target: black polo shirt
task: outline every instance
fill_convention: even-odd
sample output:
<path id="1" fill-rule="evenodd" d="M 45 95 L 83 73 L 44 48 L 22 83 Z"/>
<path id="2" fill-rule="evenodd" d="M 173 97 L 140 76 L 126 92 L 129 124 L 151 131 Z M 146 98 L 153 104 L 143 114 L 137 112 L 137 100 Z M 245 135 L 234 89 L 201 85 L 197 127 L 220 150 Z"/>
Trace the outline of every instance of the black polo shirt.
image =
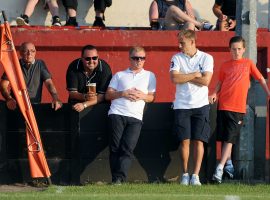
<path id="1" fill-rule="evenodd" d="M 33 64 L 28 68 L 22 59 L 19 60 L 22 71 L 26 85 L 29 95 L 31 103 L 41 103 L 43 82 L 48 79 L 51 79 L 51 74 L 50 74 L 44 61 L 39 59 L 35 60 Z M 4 73 L 1 78 L 4 80 L 8 80 L 8 76 Z M 10 95 L 14 96 L 13 94 Z"/>
<path id="2" fill-rule="evenodd" d="M 69 65 L 66 75 L 66 80 L 67 90 L 70 91 L 76 91 L 80 93 L 86 93 L 87 91 L 86 84 L 89 83 L 96 83 L 96 90 L 98 94 L 105 94 L 106 91 L 112 77 L 112 74 L 110 66 L 103 60 L 99 59 L 99 61 L 98 66 L 94 69 L 93 73 L 89 76 L 86 75 L 85 72 L 83 64 L 80 58 L 75 60 Z M 74 103 L 78 102 L 77 100 L 73 100 L 69 99 L 68 102 L 70 103 Z"/>
<path id="3" fill-rule="evenodd" d="M 236 0 L 215 0 L 215 4 L 216 4 L 222 7 L 221 8 L 223 14 L 228 16 L 232 19 L 235 19 L 236 13 Z"/>

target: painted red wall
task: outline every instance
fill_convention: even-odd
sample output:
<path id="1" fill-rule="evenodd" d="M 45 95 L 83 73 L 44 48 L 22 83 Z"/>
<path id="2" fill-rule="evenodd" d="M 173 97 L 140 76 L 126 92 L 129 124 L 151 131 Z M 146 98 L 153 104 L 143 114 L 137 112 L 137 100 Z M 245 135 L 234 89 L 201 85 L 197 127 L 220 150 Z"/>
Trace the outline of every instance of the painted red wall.
<path id="1" fill-rule="evenodd" d="M 112 69 L 113 73 L 127 68 L 129 64 L 128 55 L 128 51 L 131 46 L 138 45 L 145 47 L 147 54 L 147 59 L 145 64 L 145 68 L 155 73 L 157 78 L 157 89 L 156 102 L 173 102 L 175 89 L 169 78 L 169 66 L 171 57 L 178 52 L 177 31 L 161 31 L 139 30 L 103 30 L 83 28 L 81 29 L 70 29 L 63 27 L 59 28 L 37 27 L 21 28 L 13 27 L 12 32 L 15 45 L 17 50 L 22 42 L 29 41 L 33 42 L 38 50 L 37 57 L 44 60 L 52 74 L 55 85 L 63 102 L 67 102 L 67 94 L 65 80 L 65 74 L 69 63 L 74 59 L 80 57 L 80 51 L 82 46 L 89 44 L 97 46 L 100 57 L 108 62 Z M 217 81 L 217 76 L 221 63 L 231 58 L 228 49 L 228 43 L 230 38 L 234 36 L 234 32 L 221 32 L 214 31 L 210 32 L 197 32 L 197 45 L 199 49 L 209 53 L 214 57 L 214 74 L 210 86 L 210 91 L 213 90 Z M 270 66 L 270 55 L 269 51 L 270 43 L 270 33 L 266 30 L 259 30 L 257 35 L 258 51 L 258 58 L 257 65 L 266 78 L 267 76 L 265 68 Z M 270 157 L 269 148 L 269 134 L 268 127 L 266 137 L 266 159 Z M 46 89 L 44 92 L 42 102 L 50 102 L 51 99 Z M 4 71 L 1 67 L 0 74 Z M 220 150 L 219 144 L 217 149 Z"/>
<path id="2" fill-rule="evenodd" d="M 34 28 L 17 28 L 13 27 L 12 31 L 14 42 L 17 50 L 22 42 L 29 41 L 33 42 L 38 50 L 37 57 L 44 60 L 47 64 L 60 95 L 61 99 L 65 102 L 67 101 L 67 96 L 65 80 L 65 74 L 69 63 L 80 56 L 81 47 L 87 44 L 92 44 L 98 47 L 100 57 L 109 63 L 114 73 L 120 70 L 127 68 L 129 64 L 128 55 L 129 48 L 134 45 L 140 45 L 146 48 L 147 54 L 147 59 L 145 64 L 145 68 L 154 72 L 157 78 L 157 102 L 168 102 L 173 101 L 174 95 L 174 85 L 170 82 L 169 75 L 169 66 L 171 57 L 178 52 L 177 31 L 161 31 L 139 30 L 119 30 L 75 29 L 68 29 L 64 28 L 58 29 L 53 29 L 44 27 Z M 214 75 L 209 90 L 213 89 L 217 80 L 217 76 L 221 63 L 231 58 L 227 47 L 229 39 L 235 34 L 232 32 L 198 32 L 197 35 L 198 36 L 197 45 L 199 49 L 207 52 L 213 56 L 215 62 Z M 269 64 L 270 60 L 268 50 L 270 43 L 270 36 L 269 32 L 263 30 L 258 32 L 258 66 L 266 76 L 265 69 Z M 50 97 L 45 89 L 42 102 L 50 102 Z M 3 69 L 0 69 L 0 74 L 2 74 Z"/>
<path id="3" fill-rule="evenodd" d="M 120 70 L 127 68 L 129 64 L 128 55 L 128 51 L 131 46 L 136 45 L 144 46 L 147 52 L 147 59 L 145 64 L 145 68 L 154 72 L 157 78 L 157 102 L 168 102 L 173 101 L 174 95 L 174 85 L 170 82 L 169 75 L 169 66 L 171 57 L 178 51 L 177 36 L 177 31 L 160 31 L 138 30 L 112 30 L 80 29 L 82 30 L 60 28 L 62 29 L 52 29 L 43 27 L 34 29 L 12 28 L 12 32 L 16 50 L 22 42 L 29 41 L 33 42 L 38 50 L 37 57 L 45 61 L 53 77 L 56 87 L 59 92 L 60 97 L 65 103 L 67 100 L 67 96 L 65 80 L 65 74 L 69 63 L 74 59 L 80 56 L 81 47 L 87 44 L 92 44 L 98 47 L 100 57 L 109 63 L 114 73 Z M 228 40 L 234 33 L 208 32 L 200 32 L 198 35 L 198 47 L 214 56 L 215 62 L 216 73 L 220 64 L 228 58 L 227 46 Z M 50 102 L 50 97 L 45 89 L 42 102 Z M 212 89 L 216 80 L 216 76 L 214 76 L 211 86 Z M 3 69 L 0 69 L 1 74 Z"/>

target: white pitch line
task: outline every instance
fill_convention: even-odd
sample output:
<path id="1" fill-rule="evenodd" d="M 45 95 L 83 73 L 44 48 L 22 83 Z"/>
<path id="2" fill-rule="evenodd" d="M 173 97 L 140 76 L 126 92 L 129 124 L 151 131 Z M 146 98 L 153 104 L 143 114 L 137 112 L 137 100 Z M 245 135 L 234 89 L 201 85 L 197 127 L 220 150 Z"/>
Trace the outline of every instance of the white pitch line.
<path id="1" fill-rule="evenodd" d="M 169 197 L 199 197 L 203 198 L 204 197 L 213 199 L 218 198 L 225 198 L 225 200 L 240 200 L 240 196 L 226 195 L 217 195 L 191 194 L 143 194 L 128 194 L 130 193 L 124 194 L 106 194 L 88 193 L 84 194 L 68 193 L 63 193 L 63 189 L 59 189 L 64 187 L 60 187 L 56 192 L 57 193 L 43 194 L 39 196 L 42 197 L 57 197 L 58 194 L 61 194 L 61 197 L 68 197 L 72 196 L 73 198 L 88 197 L 109 197 L 107 196 L 114 197 L 125 197 L 127 198 L 132 196 L 133 197 L 160 197 L 164 196 Z M 265 199 L 263 200 L 268 199 L 270 200 L 270 197 L 263 195 L 240 195 L 244 198 Z M 21 197 L 33 197 L 37 195 L 29 194 L 22 193 L 18 196 Z M 4 194 L 0 194 L 0 197 L 5 197 L 9 195 Z"/>
<path id="2" fill-rule="evenodd" d="M 224 200 L 240 200 L 242 199 L 238 196 L 229 195 L 225 196 Z"/>

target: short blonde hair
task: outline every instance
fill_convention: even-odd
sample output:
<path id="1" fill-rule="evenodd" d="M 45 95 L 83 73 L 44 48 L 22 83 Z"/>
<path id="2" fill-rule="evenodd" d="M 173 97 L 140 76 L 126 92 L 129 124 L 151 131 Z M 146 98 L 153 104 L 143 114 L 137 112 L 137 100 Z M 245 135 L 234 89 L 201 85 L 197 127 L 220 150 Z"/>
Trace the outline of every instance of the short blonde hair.
<path id="1" fill-rule="evenodd" d="M 136 46 L 132 47 L 129 51 L 129 56 L 130 56 L 135 52 L 139 52 L 143 51 L 145 54 L 145 49 L 143 47 L 139 46 Z"/>
<path id="2" fill-rule="evenodd" d="M 197 39 L 196 32 L 193 30 L 188 30 L 190 29 L 186 30 L 181 30 L 178 34 L 178 39 L 180 37 L 184 37 L 188 39 L 192 39 L 196 40 Z"/>

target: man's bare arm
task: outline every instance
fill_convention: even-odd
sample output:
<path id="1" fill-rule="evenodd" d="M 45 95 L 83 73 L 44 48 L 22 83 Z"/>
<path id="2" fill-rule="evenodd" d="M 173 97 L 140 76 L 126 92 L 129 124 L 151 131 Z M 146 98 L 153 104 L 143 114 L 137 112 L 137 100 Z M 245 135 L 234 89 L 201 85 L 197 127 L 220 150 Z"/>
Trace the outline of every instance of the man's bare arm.
<path id="1" fill-rule="evenodd" d="M 186 74 L 182 74 L 174 70 L 170 72 L 170 76 L 172 83 L 177 84 L 181 84 L 186 83 L 196 78 L 198 78 L 202 76 L 203 75 L 199 72 L 197 72 Z"/>
<path id="2" fill-rule="evenodd" d="M 211 72 L 203 72 L 202 75 L 202 77 L 197 77 L 189 81 L 197 85 L 204 86 L 208 86 L 210 83 L 213 73 Z"/>
<path id="3" fill-rule="evenodd" d="M 62 101 L 59 99 L 57 91 L 53 82 L 52 79 L 48 79 L 44 82 L 45 84 L 45 85 L 49 92 L 53 100 L 52 101 L 52 108 L 55 110 L 57 110 L 61 108 L 62 106 Z"/>

